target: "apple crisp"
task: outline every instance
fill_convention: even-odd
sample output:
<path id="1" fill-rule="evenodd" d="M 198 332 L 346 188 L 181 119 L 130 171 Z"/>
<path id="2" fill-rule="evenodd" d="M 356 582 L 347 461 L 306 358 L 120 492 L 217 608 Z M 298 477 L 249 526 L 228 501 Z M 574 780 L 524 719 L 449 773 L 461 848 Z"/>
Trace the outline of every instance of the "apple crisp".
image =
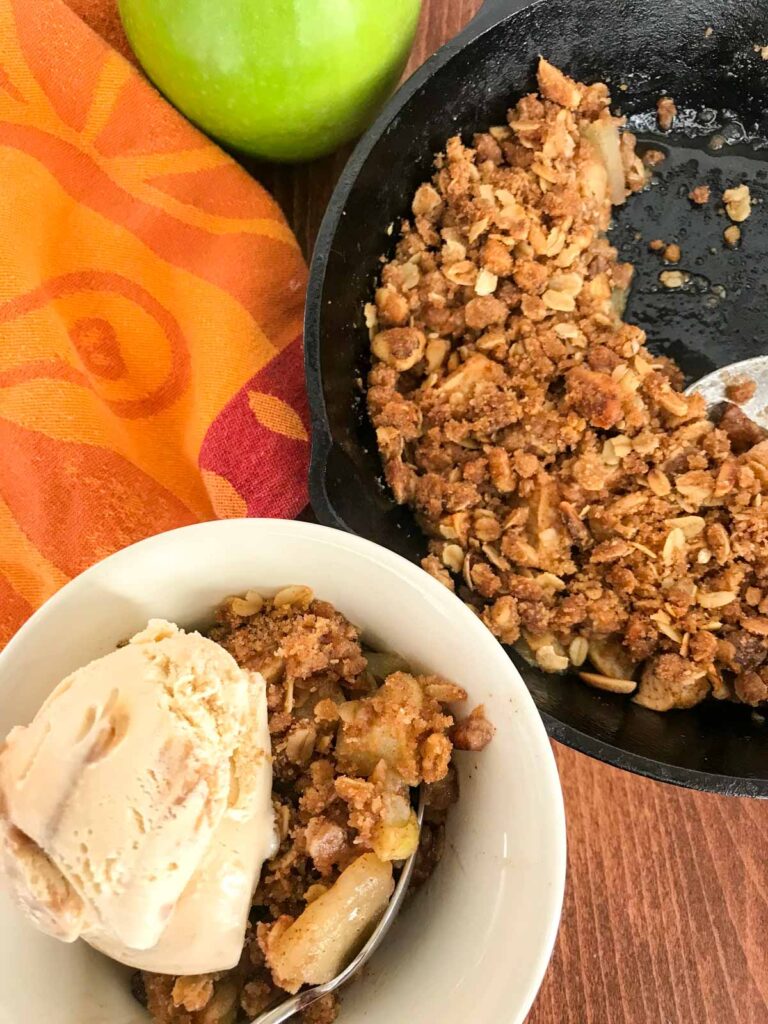
<path id="1" fill-rule="evenodd" d="M 467 699 L 464 689 L 436 675 L 414 675 L 399 655 L 364 648 L 358 630 L 328 603 L 315 599 L 309 587 L 293 586 L 266 600 L 254 591 L 223 603 L 211 635 L 242 667 L 262 674 L 266 680 L 273 759 L 273 798 L 280 847 L 264 867 L 254 899 L 241 962 L 233 971 L 195 977 L 178 977 L 142 972 L 134 976 L 134 994 L 145 1004 L 156 1024 L 232 1024 L 253 1019 L 306 984 L 320 983 L 317 934 L 365 917 L 367 908 L 379 916 L 393 889 L 392 865 L 418 851 L 412 885 L 425 881 L 441 856 L 446 815 L 458 796 L 458 781 L 453 759 L 454 749 L 482 750 L 495 731 L 479 706 L 463 721 L 455 721 L 447 705 Z M 341 923 L 333 905 L 356 884 L 367 900 L 376 888 L 382 906 L 356 909 Z M 302 1013 L 303 1024 L 330 1024 L 338 1015 L 338 997 L 330 994 L 313 1003 Z M 421 830 L 411 805 L 411 787 L 424 786 L 426 810 Z"/>
<path id="2" fill-rule="evenodd" d="M 690 707 L 710 696 L 757 706 L 768 696 L 768 440 L 737 406 L 729 405 L 717 423 L 709 419 L 701 396 L 683 394 L 683 374 L 673 362 L 649 351 L 643 329 L 622 319 L 632 272 L 606 237 L 613 207 L 646 185 L 647 170 L 635 151 L 635 139 L 610 112 L 607 86 L 577 84 L 543 59 L 538 66 L 538 93 L 525 96 L 508 112 L 507 123 L 475 135 L 471 146 L 455 136 L 437 158 L 434 176 L 417 190 L 393 258 L 383 266 L 374 301 L 366 307 L 373 360 L 367 398 L 389 486 L 397 502 L 411 505 L 430 542 L 425 568 L 469 603 L 498 638 L 550 673 L 574 670 L 591 686 L 623 694 L 656 711 Z M 739 217 L 750 203 L 747 189 L 730 196 Z"/>

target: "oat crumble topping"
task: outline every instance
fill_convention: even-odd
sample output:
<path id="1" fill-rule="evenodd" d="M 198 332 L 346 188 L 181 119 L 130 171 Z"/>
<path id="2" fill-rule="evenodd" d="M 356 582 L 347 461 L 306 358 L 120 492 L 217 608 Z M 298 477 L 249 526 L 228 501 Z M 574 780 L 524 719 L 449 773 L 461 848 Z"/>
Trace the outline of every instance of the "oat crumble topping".
<path id="1" fill-rule="evenodd" d="M 711 193 L 710 187 L 705 184 L 701 184 L 694 187 L 689 193 L 689 199 L 694 203 L 698 205 L 704 205 L 709 201 Z"/>
<path id="2" fill-rule="evenodd" d="M 369 376 L 368 403 L 389 485 L 397 502 L 411 504 L 430 541 L 424 567 L 470 604 L 503 643 L 519 645 L 542 668 L 553 673 L 575 668 L 586 683 L 612 692 L 633 693 L 636 702 L 656 710 L 691 707 L 709 696 L 757 705 L 768 698 L 768 455 L 766 435 L 733 405 L 716 425 L 708 419 L 702 397 L 682 393 L 683 375 L 673 362 L 648 350 L 644 331 L 621 318 L 632 273 L 606 237 L 612 207 L 646 184 L 646 169 L 635 153 L 635 139 L 611 113 L 605 84 L 580 85 L 543 60 L 538 69 L 539 93 L 525 96 L 509 111 L 507 122 L 475 135 L 471 147 L 452 137 L 436 162 L 435 175 L 415 192 L 411 219 L 402 222 L 395 257 L 385 264 L 368 316 L 374 362 Z M 723 199 L 741 213 L 745 194 L 736 188 Z M 675 111 L 669 98 L 659 101 L 660 123 Z M 681 271 L 663 271 L 672 288 L 683 283 Z M 703 185 L 691 197 L 703 201 Z"/>

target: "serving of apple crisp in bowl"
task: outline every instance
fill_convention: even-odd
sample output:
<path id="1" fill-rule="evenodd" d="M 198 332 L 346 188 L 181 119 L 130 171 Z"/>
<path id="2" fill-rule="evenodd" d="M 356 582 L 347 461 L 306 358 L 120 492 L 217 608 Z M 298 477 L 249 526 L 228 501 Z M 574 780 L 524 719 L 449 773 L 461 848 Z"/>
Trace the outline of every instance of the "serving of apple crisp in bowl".
<path id="1" fill-rule="evenodd" d="M 329 604 L 315 598 L 309 586 L 292 585 L 265 600 L 257 590 L 224 602 L 209 635 L 235 658 L 236 663 L 266 680 L 273 781 L 271 787 L 279 845 L 262 869 L 240 963 L 230 971 L 180 976 L 145 972 L 135 978 L 135 990 L 157 1024 L 228 1024 L 254 1018 L 303 986 L 329 983 L 343 968 L 382 913 L 394 889 L 393 866 L 418 853 L 412 884 L 422 884 L 442 857 L 446 816 L 460 794 L 453 750 L 483 751 L 495 733 L 481 705 L 456 722 L 447 705 L 466 702 L 466 691 L 441 676 L 414 674 L 399 654 L 363 648 L 359 630 Z M 339 999 L 335 993 L 321 997 L 303 1012 L 302 1019 L 313 1024 L 331 1024 L 337 1017 Z M 422 785 L 426 815 L 420 829 L 408 790 Z"/>
<path id="2" fill-rule="evenodd" d="M 405 1000 L 414 1021 L 463 1019 L 474 1008 L 490 1021 L 502 1006 L 522 1020 L 538 988 L 556 933 L 563 891 L 565 854 L 562 800 L 547 736 L 521 679 L 481 622 L 439 584 L 399 557 L 366 541 L 310 524 L 234 519 L 190 527 L 144 541 L 84 572 L 38 611 L 0 655 L 4 747 L 0 756 L 2 873 L 14 899 L 0 902 L 4 941 L 0 1008 L 12 1019 L 45 1019 L 57 1024 L 107 1019 L 127 1024 L 241 1024 L 334 977 L 351 961 L 387 908 L 402 867 L 414 854 L 410 895 L 367 968 L 337 994 L 323 995 L 300 1013 L 306 1024 L 391 1020 Z M 513 953 L 516 965 L 489 984 L 486 972 L 465 967 L 478 953 L 486 959 Z M 462 976 L 462 994 L 451 992 L 450 978 Z M 53 978 L 50 987 L 32 984 L 41 975 Z"/>

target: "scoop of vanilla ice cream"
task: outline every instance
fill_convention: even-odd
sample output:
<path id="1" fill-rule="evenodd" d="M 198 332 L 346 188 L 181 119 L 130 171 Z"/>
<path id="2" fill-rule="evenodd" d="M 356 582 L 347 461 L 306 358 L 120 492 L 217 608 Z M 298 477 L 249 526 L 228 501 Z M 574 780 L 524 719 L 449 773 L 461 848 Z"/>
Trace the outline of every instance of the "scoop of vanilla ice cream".
<path id="1" fill-rule="evenodd" d="M 228 969 L 239 961 L 252 895 L 263 864 L 276 846 L 271 796 L 271 764 L 265 684 L 260 675 L 243 671 L 225 649 L 212 641 L 161 620 L 153 620 L 130 643 L 74 672 L 55 689 L 29 726 L 12 729 L 0 754 L 0 846 L 3 867 L 21 906 L 39 928 L 67 942 L 81 937 L 122 963 L 165 973 L 190 974 Z"/>

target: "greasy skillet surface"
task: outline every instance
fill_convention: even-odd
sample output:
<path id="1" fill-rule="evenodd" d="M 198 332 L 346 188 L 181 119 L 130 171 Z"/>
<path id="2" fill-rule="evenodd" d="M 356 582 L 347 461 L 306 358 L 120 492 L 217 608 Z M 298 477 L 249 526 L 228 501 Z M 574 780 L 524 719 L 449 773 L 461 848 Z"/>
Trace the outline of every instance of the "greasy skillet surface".
<path id="1" fill-rule="evenodd" d="M 533 68 L 540 53 L 580 80 L 608 80 L 620 109 L 646 128 L 659 96 L 669 92 L 684 111 L 685 133 L 660 138 L 639 134 L 670 152 L 653 192 L 634 198 L 619 214 L 613 240 L 638 268 L 627 317 L 647 328 L 652 349 L 672 354 L 692 380 L 725 363 L 765 352 L 768 328 L 768 208 L 758 204 L 745 227 L 742 249 L 726 253 L 721 242 L 726 222 L 715 206 L 693 211 L 685 196 L 691 186 L 707 180 L 716 194 L 725 186 L 746 179 L 760 201 L 768 196 L 762 138 L 768 138 L 768 116 L 761 103 L 768 87 L 768 65 L 752 47 L 768 43 L 768 7 L 759 0 L 582 0 L 546 0 L 520 10 L 517 3 L 494 0 L 465 35 L 436 56 L 403 89 L 356 150 L 334 194 L 315 250 L 306 321 L 307 371 L 314 421 L 313 504 L 320 521 L 354 531 L 418 561 L 426 546 L 409 510 L 396 507 L 383 487 L 373 432 L 366 420 L 360 382 L 366 373 L 368 339 L 361 308 L 370 297 L 381 253 L 392 251 L 394 239 L 386 227 L 408 213 L 410 195 L 430 175 L 433 155 L 452 133 L 470 133 L 502 120 L 511 100 L 534 87 Z M 567 679 L 545 675 L 513 655 L 554 737 L 605 761 L 667 781 L 723 792 L 768 796 L 768 732 L 743 708 L 708 701 L 694 710 L 660 715 Z M 684 252 L 680 267 L 692 275 L 683 292 L 670 292 L 658 286 L 659 258 L 647 252 L 647 241 L 655 237 L 679 241 Z M 716 131 L 731 139 L 747 136 L 752 142 L 712 151 L 707 142 Z"/>

